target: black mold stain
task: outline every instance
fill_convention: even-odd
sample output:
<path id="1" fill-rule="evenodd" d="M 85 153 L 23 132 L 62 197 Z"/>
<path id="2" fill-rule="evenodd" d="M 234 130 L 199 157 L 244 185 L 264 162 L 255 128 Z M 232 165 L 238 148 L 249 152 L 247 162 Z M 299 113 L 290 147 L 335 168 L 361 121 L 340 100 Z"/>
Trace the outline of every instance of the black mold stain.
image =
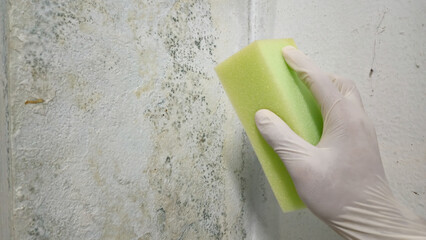
<path id="1" fill-rule="evenodd" d="M 162 239 L 225 239 L 228 231 L 240 233 L 235 235 L 246 237 L 241 215 L 238 221 L 238 225 L 225 223 L 226 212 L 223 205 L 224 185 L 222 152 L 224 135 L 222 125 L 226 119 L 223 106 L 211 100 L 213 95 L 211 87 L 218 87 L 220 83 L 212 84 L 213 78 L 211 70 L 215 64 L 214 53 L 216 39 L 208 1 L 177 1 L 167 16 L 158 26 L 159 32 L 151 30 L 147 34 L 160 40 L 167 51 L 170 63 L 166 72 L 158 73 L 159 83 L 155 85 L 154 93 L 146 104 L 145 116 L 150 122 L 154 131 L 153 135 L 158 136 L 154 143 L 155 153 L 151 158 L 148 173 L 150 190 L 156 201 L 150 204 L 149 210 L 154 221 L 151 233 L 146 233 L 147 237 L 155 239 L 157 235 Z M 99 3 L 88 1 L 34 1 L 31 12 L 35 21 L 27 25 L 25 31 L 29 33 L 28 41 L 24 43 L 25 68 L 35 82 L 47 81 L 52 72 L 52 68 L 61 68 L 61 63 L 51 59 L 60 59 L 52 49 L 58 46 L 66 49 L 68 36 L 75 34 L 85 35 L 78 30 L 79 24 L 92 22 L 91 16 L 84 11 L 106 11 Z M 39 210 L 45 214 L 35 217 L 27 231 L 32 239 L 54 238 L 72 228 L 55 221 L 45 206 L 34 206 L 30 203 L 25 205 L 34 209 L 23 212 L 23 218 L 36 215 Z M 127 185 L 126 180 L 116 178 L 119 184 Z M 32 193 L 30 201 L 40 196 Z M 241 177 L 242 189 L 245 185 L 245 178 Z M 242 192 L 240 200 L 245 201 L 245 196 Z M 37 186 L 44 188 L 42 181 Z M 143 37 L 138 39 L 143 45 Z M 81 103 L 86 110 L 85 101 Z M 83 36 L 89 40 L 91 36 Z"/>
<path id="2" fill-rule="evenodd" d="M 157 228 L 162 232 L 164 232 L 166 227 L 166 213 L 164 209 L 162 208 L 161 208 L 157 210 Z"/>
<path id="3" fill-rule="evenodd" d="M 31 239 L 40 240 L 45 240 L 49 239 L 48 235 L 47 235 L 42 217 L 36 215 L 32 217 L 28 230 L 28 235 L 31 236 Z"/>
<path id="4" fill-rule="evenodd" d="M 225 119 L 224 106 L 208 99 L 212 90 L 207 87 L 212 85 L 207 83 L 213 80 L 212 70 L 215 63 L 213 53 L 216 46 L 216 39 L 208 1 L 194 1 L 177 1 L 169 12 L 168 16 L 160 22 L 158 33 L 169 56 L 170 62 L 165 74 L 161 77 L 154 90 L 158 94 L 151 99 L 145 112 L 145 116 L 150 122 L 154 130 L 153 136 L 158 136 L 155 140 L 154 154 L 151 159 L 148 173 L 150 180 L 150 185 L 153 189 L 156 209 L 162 209 L 167 213 L 165 219 L 167 231 L 162 232 L 162 227 L 157 224 L 157 229 L 160 238 L 181 238 L 185 236 L 194 238 L 215 239 L 222 239 L 233 226 L 228 226 L 225 220 L 226 214 L 224 206 L 224 186 L 222 154 L 224 133 L 222 125 Z M 173 229 L 180 229 L 181 235 L 173 235 Z M 173 221 L 176 226 L 171 226 L 169 221 Z M 219 83 L 215 85 L 219 89 Z"/>

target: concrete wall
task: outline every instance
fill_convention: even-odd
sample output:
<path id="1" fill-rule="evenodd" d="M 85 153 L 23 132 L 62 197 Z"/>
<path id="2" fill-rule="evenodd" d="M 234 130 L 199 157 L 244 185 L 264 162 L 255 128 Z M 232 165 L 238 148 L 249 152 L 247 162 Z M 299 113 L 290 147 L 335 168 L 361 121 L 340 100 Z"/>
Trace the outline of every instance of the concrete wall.
<path id="1" fill-rule="evenodd" d="M 239 122 L 213 70 L 214 66 L 255 39 L 293 37 L 300 48 L 326 69 L 352 78 L 360 89 L 367 111 L 376 124 L 384 164 L 391 184 L 399 199 L 425 218 L 426 186 L 425 140 L 426 42 L 425 19 L 426 3 L 390 1 L 275 1 L 246 0 L 238 1 L 213 0 L 197 1 L 185 0 L 175 1 L 123 0 L 85 1 L 15 0 L 8 3 L 7 35 L 8 43 L 2 41 L 2 66 L 7 66 L 3 72 L 0 110 L 11 114 L 1 114 L 1 200 L 10 199 L 13 239 L 341 239 L 306 210 L 285 214 L 281 213 Z M 6 234 L 8 213 L 3 206 L 1 232 Z M 8 138 L 11 144 L 10 171 L 6 152 Z M 12 185 L 9 198 L 5 182 L 6 172 Z M 2 100 L 9 95 L 9 104 Z M 9 128 L 9 137 L 4 137 Z"/>
<path id="2" fill-rule="evenodd" d="M 9 128 L 8 93 L 9 88 L 7 78 L 7 41 L 6 37 L 7 27 L 7 7 L 5 0 L 0 0 L 0 239 L 10 239 L 11 219 L 11 212 L 12 208 L 11 203 L 11 185 L 9 176 L 10 172 L 10 148 L 8 128 Z"/>

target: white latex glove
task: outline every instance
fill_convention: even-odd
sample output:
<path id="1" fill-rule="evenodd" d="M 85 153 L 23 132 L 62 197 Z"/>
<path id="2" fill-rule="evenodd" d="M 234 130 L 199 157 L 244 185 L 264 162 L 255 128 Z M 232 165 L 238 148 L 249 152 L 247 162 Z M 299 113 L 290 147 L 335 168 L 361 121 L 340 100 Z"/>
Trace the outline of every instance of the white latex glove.
<path id="1" fill-rule="evenodd" d="M 297 72 L 299 76 L 309 88 L 320 105 L 324 123 L 322 138 L 316 147 L 311 145 L 296 134 L 277 116 L 268 110 L 259 110 L 256 114 L 255 118 L 257 126 L 262 135 L 284 162 L 293 180 L 299 195 L 309 209 L 338 233 L 348 239 L 426 239 L 426 221 L 418 217 L 396 201 L 386 179 L 380 156 L 374 127 L 364 110 L 360 95 L 352 81 L 336 76 L 332 76 L 319 69 L 311 60 L 298 50 L 292 47 L 285 47 L 283 52 L 286 62 Z"/>

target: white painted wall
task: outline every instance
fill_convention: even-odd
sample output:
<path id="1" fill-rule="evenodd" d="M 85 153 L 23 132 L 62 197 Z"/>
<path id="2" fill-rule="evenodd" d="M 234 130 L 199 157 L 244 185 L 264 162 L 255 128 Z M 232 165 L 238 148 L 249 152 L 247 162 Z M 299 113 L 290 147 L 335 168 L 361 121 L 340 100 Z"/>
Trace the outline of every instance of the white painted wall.
<path id="1" fill-rule="evenodd" d="M 0 111 L 9 111 L 9 117 L 1 115 L 1 199 L 8 199 L 4 177 L 8 174 L 11 182 L 13 239 L 341 239 L 306 210 L 284 214 L 280 211 L 253 152 L 213 70 L 214 66 L 255 39 L 293 37 L 300 48 L 326 69 L 349 77 L 356 82 L 361 92 L 367 112 L 376 124 L 383 161 L 392 187 L 400 200 L 426 218 L 426 185 L 425 141 L 426 45 L 425 17 L 426 5 L 423 1 L 297 1 L 221 1 L 123 0 L 85 1 L 15 0 L 8 3 L 8 46 L 3 42 L 7 79 L 2 76 L 2 91 L 8 82 L 7 94 L 1 96 Z M 8 128 L 11 145 L 10 171 L 5 171 L 8 161 L 5 152 L 8 138 L 3 138 Z M 1 220 L 7 219 L 7 211 L 0 207 Z M 24 104 L 29 100 L 43 99 L 42 103 Z M 8 227 L 3 221 L 0 229 L 3 234 Z M 3 100 L 8 94 L 9 104 Z"/>

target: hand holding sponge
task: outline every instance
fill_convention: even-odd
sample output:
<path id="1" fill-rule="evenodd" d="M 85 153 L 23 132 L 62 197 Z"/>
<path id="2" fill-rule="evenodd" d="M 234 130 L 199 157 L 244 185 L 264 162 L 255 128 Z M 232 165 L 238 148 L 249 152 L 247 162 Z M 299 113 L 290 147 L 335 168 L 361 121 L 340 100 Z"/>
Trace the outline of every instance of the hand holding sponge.
<path id="1" fill-rule="evenodd" d="M 281 50 L 286 46 L 295 46 L 293 39 L 279 39 L 275 40 L 264 40 L 256 41 L 218 65 L 215 69 L 230 100 L 239 117 L 260 162 L 275 195 L 283 211 L 290 211 L 305 207 L 298 195 L 293 183 L 283 163 L 279 157 L 263 138 L 257 129 L 254 119 L 255 114 L 258 110 L 266 108 L 272 111 L 280 117 L 299 135 L 312 144 L 316 144 L 320 140 L 323 124 L 319 106 L 306 86 L 298 77 L 293 70 L 288 67 L 284 60 Z"/>
<path id="2" fill-rule="evenodd" d="M 308 208 L 340 235 L 348 239 L 426 239 L 426 221 L 398 202 L 393 195 L 386 178 L 381 159 L 374 127 L 364 110 L 360 95 L 352 81 L 323 71 L 299 50 L 288 46 L 283 49 L 283 55 L 291 70 L 280 60 L 282 45 L 293 45 L 292 40 L 268 40 L 252 44 L 218 66 L 217 71 L 226 91 L 240 118 L 278 200 L 284 211 L 295 209 L 303 206 L 296 194 L 289 178 L 290 174 L 299 195 Z M 288 173 L 278 164 L 282 160 L 285 164 Z M 324 119 L 323 130 L 321 135 L 322 119 Z M 253 121 L 259 129 L 257 133 Z M 312 91 L 311 95 L 306 86 Z M 277 155 L 272 154 L 271 148 Z M 314 99 L 318 101 L 320 109 Z"/>

